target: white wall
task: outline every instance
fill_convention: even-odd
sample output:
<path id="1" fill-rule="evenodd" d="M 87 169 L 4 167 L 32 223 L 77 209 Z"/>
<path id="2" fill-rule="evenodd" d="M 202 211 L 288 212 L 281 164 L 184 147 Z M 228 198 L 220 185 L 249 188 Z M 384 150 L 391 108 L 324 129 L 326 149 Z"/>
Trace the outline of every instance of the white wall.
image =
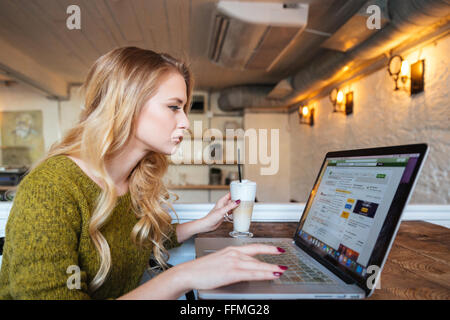
<path id="1" fill-rule="evenodd" d="M 75 87 L 71 87 L 70 94 L 70 99 L 67 101 L 60 101 L 61 119 L 61 130 L 62 136 L 69 129 L 71 128 L 78 122 L 80 114 L 82 110 L 84 103 L 79 86 Z"/>
<path id="2" fill-rule="evenodd" d="M 244 124 L 245 130 L 254 129 L 258 132 L 259 129 L 267 129 L 267 135 L 268 139 L 267 148 L 269 157 L 271 150 L 271 144 L 275 142 L 271 140 L 270 129 L 279 129 L 279 148 L 277 148 L 279 153 L 279 159 L 278 172 L 273 175 L 261 175 L 261 168 L 266 168 L 270 165 L 261 164 L 258 157 L 258 164 L 249 164 L 246 162 L 244 166 L 245 178 L 257 182 L 257 199 L 261 202 L 290 202 L 290 160 L 289 155 L 291 151 L 290 140 L 290 128 L 289 119 L 287 114 L 277 113 L 265 114 L 267 113 L 246 113 L 244 116 Z M 262 145 L 258 141 L 258 148 Z"/>
<path id="3" fill-rule="evenodd" d="M 354 83 L 349 84 L 343 89 L 354 91 L 354 114 L 349 116 L 339 113 L 333 113 L 331 103 L 327 97 L 317 101 L 314 127 L 298 125 L 298 114 L 292 113 L 289 117 L 289 122 L 292 129 L 290 162 L 291 166 L 291 197 L 301 202 L 306 201 L 319 169 L 324 156 L 327 151 L 425 142 L 430 145 L 430 153 L 410 202 L 413 203 L 423 203 L 446 204 L 450 203 L 450 185 L 449 168 L 450 140 L 450 54 L 450 36 L 435 43 L 414 51 L 406 56 L 410 64 L 425 58 L 425 91 L 412 97 L 405 91 L 393 92 L 394 84 L 386 69 L 380 70 Z"/>

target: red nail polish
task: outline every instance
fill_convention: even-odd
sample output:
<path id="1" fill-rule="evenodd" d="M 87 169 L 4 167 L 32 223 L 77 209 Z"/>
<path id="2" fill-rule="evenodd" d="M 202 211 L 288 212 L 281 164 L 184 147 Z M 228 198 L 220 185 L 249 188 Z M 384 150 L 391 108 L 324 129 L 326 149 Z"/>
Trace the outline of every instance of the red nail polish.
<path id="1" fill-rule="evenodd" d="M 287 270 L 288 268 L 288 267 L 283 265 L 279 265 L 279 268 L 283 270 Z"/>
<path id="2" fill-rule="evenodd" d="M 280 277 L 282 274 L 283 273 L 277 272 L 273 272 L 274 276 Z"/>
<path id="3" fill-rule="evenodd" d="M 277 247 L 277 250 L 282 253 L 286 252 L 285 251 L 285 250 L 279 247 Z"/>
<path id="4" fill-rule="evenodd" d="M 236 202 L 238 205 L 241 201 L 242 200 L 236 200 Z"/>

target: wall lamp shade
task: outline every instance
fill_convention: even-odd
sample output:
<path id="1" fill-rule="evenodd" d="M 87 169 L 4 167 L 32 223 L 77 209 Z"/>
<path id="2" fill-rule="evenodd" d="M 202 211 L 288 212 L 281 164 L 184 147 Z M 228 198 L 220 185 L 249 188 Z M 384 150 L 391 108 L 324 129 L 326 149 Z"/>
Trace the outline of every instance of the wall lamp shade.
<path id="1" fill-rule="evenodd" d="M 419 61 L 411 65 L 411 85 L 410 89 L 411 95 L 419 93 L 424 91 L 424 81 L 425 61 L 423 60 L 419 60 Z"/>
<path id="2" fill-rule="evenodd" d="M 304 124 L 312 126 L 314 125 L 314 108 L 310 108 L 307 106 L 299 106 L 298 115 L 299 113 L 299 122 L 300 124 Z"/>
<path id="3" fill-rule="evenodd" d="M 345 94 L 342 90 L 339 90 L 335 88 L 330 93 L 329 98 L 333 105 L 333 112 L 340 112 L 344 113 L 348 115 L 353 113 L 353 92 L 351 91 Z"/>
<path id="4" fill-rule="evenodd" d="M 353 91 L 349 92 L 345 95 L 345 114 L 348 115 L 353 113 Z"/>

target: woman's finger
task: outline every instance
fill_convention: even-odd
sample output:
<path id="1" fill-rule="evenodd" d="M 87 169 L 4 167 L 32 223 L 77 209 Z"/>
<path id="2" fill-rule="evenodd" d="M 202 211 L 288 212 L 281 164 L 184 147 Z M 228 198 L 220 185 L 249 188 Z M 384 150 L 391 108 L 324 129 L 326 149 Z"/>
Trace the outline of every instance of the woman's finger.
<path id="1" fill-rule="evenodd" d="M 236 280 L 239 281 L 253 281 L 274 280 L 279 278 L 282 274 L 282 272 L 276 272 L 261 270 L 251 270 L 247 271 L 239 272 L 237 277 Z"/>
<path id="2" fill-rule="evenodd" d="M 223 215 L 228 212 L 233 210 L 234 209 L 239 206 L 240 200 L 236 200 L 238 201 L 232 201 L 229 203 L 220 208 L 216 209 L 221 213 L 219 214 Z"/>
<path id="3" fill-rule="evenodd" d="M 283 272 L 287 270 L 287 267 L 282 265 L 271 264 L 259 261 L 259 260 L 252 258 L 252 260 L 243 259 L 245 260 L 239 262 L 239 265 L 236 267 L 241 270 L 251 270 L 264 271 L 279 272 Z"/>
<path id="4" fill-rule="evenodd" d="M 284 252 L 285 252 L 285 250 L 281 248 L 275 246 L 260 244 L 249 244 L 251 245 L 238 246 L 233 248 L 245 254 L 252 256 L 260 254 L 280 254 Z"/>

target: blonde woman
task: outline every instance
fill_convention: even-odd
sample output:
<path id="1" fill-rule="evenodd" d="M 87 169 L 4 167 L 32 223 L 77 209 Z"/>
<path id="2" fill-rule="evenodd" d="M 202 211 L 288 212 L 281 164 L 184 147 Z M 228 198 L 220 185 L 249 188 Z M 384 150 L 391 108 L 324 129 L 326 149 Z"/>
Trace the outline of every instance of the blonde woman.
<path id="1" fill-rule="evenodd" d="M 78 124 L 69 131 L 60 142 L 53 145 L 44 159 L 34 166 L 19 185 L 7 225 L 2 266 L 0 273 L 0 299 L 176 299 L 192 289 L 209 289 L 245 280 L 270 280 L 278 278 L 285 268 L 260 262 L 252 256 L 259 254 L 281 254 L 281 249 L 272 246 L 258 245 L 230 247 L 204 257 L 168 268 L 165 260 L 168 249 L 178 245 L 195 234 L 215 230 L 222 223 L 224 214 L 238 206 L 240 201 L 230 201 L 230 193 L 218 200 L 213 210 L 202 219 L 182 224 L 172 224 L 166 208 L 171 207 L 169 194 L 162 181 L 168 165 L 166 156 L 174 153 L 189 125 L 186 114 L 189 110 L 193 81 L 186 65 L 167 55 L 132 47 L 114 49 L 98 59 L 91 68 L 84 84 L 85 104 Z M 165 271 L 139 286 L 140 280 L 152 255 Z"/>

